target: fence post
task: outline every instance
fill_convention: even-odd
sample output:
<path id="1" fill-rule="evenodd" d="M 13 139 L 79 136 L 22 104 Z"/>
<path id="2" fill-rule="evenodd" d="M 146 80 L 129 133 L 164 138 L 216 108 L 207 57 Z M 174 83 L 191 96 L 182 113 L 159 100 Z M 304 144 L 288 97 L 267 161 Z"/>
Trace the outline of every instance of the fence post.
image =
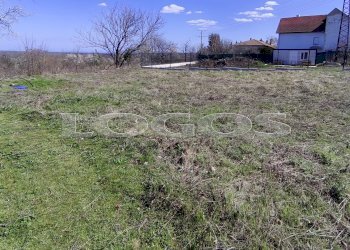
<path id="1" fill-rule="evenodd" d="M 250 67 L 250 52 L 248 52 L 248 70 Z"/>
<path id="2" fill-rule="evenodd" d="M 311 57 L 311 53 L 310 55 L 311 51 L 310 49 L 309 51 L 309 55 L 308 64 L 311 64 L 311 59 L 310 61 Z M 309 67 L 311 65 L 308 65 L 308 69 Z"/>

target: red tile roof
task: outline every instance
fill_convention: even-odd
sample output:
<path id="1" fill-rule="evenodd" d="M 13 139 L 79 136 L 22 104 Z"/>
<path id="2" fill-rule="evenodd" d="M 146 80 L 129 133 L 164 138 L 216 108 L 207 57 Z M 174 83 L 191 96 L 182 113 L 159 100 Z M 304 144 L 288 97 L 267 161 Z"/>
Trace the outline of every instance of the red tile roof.
<path id="1" fill-rule="evenodd" d="M 325 31 L 327 15 L 320 15 L 316 16 L 306 16 L 300 17 L 286 18 L 282 18 L 280 21 L 279 27 L 278 28 L 277 33 L 281 34 L 286 33 L 304 33 L 319 32 L 323 32 Z"/>
<path id="2" fill-rule="evenodd" d="M 265 46 L 273 48 L 275 48 L 274 46 L 269 44 L 262 41 L 261 41 L 254 39 L 250 39 L 250 40 L 238 43 L 238 44 L 235 45 L 238 46 Z"/>

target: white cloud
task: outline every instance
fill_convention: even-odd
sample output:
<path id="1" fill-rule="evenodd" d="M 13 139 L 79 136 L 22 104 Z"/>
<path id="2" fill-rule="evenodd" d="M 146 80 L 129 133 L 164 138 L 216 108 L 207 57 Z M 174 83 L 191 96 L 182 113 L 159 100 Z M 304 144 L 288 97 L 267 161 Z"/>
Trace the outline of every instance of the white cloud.
<path id="1" fill-rule="evenodd" d="M 187 23 L 193 26 L 196 26 L 202 28 L 208 28 L 212 26 L 215 26 L 218 22 L 213 20 L 199 19 L 195 20 L 191 20 L 187 21 Z"/>
<path id="2" fill-rule="evenodd" d="M 259 13 L 258 11 L 244 11 L 246 12 L 241 12 L 238 14 L 243 15 L 251 16 L 260 14 Z"/>
<path id="3" fill-rule="evenodd" d="M 275 9 L 273 7 L 267 6 L 263 6 L 265 7 L 260 7 L 255 9 L 255 10 L 260 11 L 272 11 Z"/>
<path id="4" fill-rule="evenodd" d="M 235 18 L 234 20 L 237 22 L 243 22 L 244 23 L 253 22 L 253 19 L 247 18 Z"/>
<path id="5" fill-rule="evenodd" d="M 103 2 L 99 4 L 98 5 L 98 6 L 103 7 L 107 7 L 107 3 Z"/>
<path id="6" fill-rule="evenodd" d="M 267 1 L 265 4 L 265 6 L 275 6 L 279 5 L 279 3 L 275 1 Z"/>
<path id="7" fill-rule="evenodd" d="M 264 14 L 259 14 L 253 17 L 258 18 L 271 18 L 275 16 L 273 13 L 262 13 Z"/>
<path id="8" fill-rule="evenodd" d="M 179 6 L 175 4 L 170 4 L 172 5 L 165 6 L 162 8 L 161 13 L 172 14 L 178 14 L 183 12 L 184 10 L 185 12 L 185 8 L 181 6 Z"/>
<path id="9" fill-rule="evenodd" d="M 249 11 L 239 12 L 239 15 L 243 15 L 247 17 L 245 18 L 235 18 L 235 21 L 238 22 L 250 22 L 262 20 L 267 18 L 271 18 L 275 16 L 272 12 L 273 10 L 274 12 L 274 7 L 272 6 L 276 6 L 280 4 L 276 1 L 266 1 L 264 6 L 255 8 L 255 10 Z"/>
<path id="10" fill-rule="evenodd" d="M 197 11 L 191 12 L 193 11 L 187 11 L 186 14 L 189 15 L 194 13 L 197 14 L 202 14 L 205 12 L 201 11 Z"/>
<path id="11" fill-rule="evenodd" d="M 272 13 L 261 13 L 257 11 L 244 11 L 246 12 L 242 12 L 238 13 L 241 15 L 245 15 L 250 18 L 256 18 L 253 20 L 260 20 L 264 18 L 269 18 L 274 17 L 274 14 Z"/>

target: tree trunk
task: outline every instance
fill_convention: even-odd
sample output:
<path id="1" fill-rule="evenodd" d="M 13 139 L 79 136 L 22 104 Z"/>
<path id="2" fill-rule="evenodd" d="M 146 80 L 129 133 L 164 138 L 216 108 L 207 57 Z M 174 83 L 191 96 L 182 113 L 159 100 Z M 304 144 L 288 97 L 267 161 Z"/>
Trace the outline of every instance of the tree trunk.
<path id="1" fill-rule="evenodd" d="M 120 60 L 119 56 L 120 58 L 119 53 L 117 49 L 115 55 L 114 59 L 115 67 L 118 68 L 120 67 Z"/>

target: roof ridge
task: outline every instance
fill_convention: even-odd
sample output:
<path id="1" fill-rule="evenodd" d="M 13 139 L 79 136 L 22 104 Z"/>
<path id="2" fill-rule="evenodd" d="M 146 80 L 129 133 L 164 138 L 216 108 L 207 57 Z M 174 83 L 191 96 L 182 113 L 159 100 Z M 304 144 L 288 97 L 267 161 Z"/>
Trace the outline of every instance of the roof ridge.
<path id="1" fill-rule="evenodd" d="M 258 39 L 253 38 L 245 41 L 243 41 L 235 45 L 242 46 L 252 46 L 247 43 L 251 42 L 255 42 L 261 45 L 266 46 L 273 48 L 275 48 L 274 46 L 263 41 L 258 40 Z"/>
<path id="2" fill-rule="evenodd" d="M 326 17 L 329 15 L 311 15 L 307 16 L 301 16 L 289 17 L 282 18 L 280 19 L 285 19 L 300 18 L 315 17 Z"/>

